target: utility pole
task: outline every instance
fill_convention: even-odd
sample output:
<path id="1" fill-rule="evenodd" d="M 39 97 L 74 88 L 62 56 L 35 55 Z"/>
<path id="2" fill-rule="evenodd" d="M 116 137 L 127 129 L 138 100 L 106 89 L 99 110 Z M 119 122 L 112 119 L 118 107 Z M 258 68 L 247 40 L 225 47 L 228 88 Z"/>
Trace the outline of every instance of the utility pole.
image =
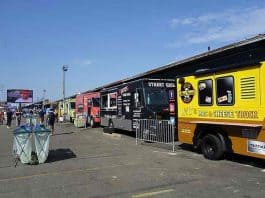
<path id="1" fill-rule="evenodd" d="M 0 87 L 1 96 L 0 101 L 3 102 L 4 102 L 5 98 L 4 100 L 4 85 L 1 84 Z"/>
<path id="2" fill-rule="evenodd" d="M 45 98 L 46 90 L 44 88 L 43 92 L 42 103 L 42 109 L 44 109 Z"/>
<path id="3" fill-rule="evenodd" d="M 63 65 L 62 69 L 63 71 L 63 119 L 65 122 L 65 74 L 68 69 L 68 66 L 67 65 Z"/>

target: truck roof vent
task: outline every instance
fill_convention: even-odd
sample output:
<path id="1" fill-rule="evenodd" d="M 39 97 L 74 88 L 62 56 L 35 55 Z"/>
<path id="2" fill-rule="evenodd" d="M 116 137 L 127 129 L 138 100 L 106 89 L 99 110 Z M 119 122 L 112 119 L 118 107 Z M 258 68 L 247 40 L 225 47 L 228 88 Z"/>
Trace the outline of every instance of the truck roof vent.
<path id="1" fill-rule="evenodd" d="M 249 77 L 245 78 L 241 78 L 240 80 L 241 94 L 241 99 L 247 100 L 251 99 L 255 99 L 256 97 L 256 92 L 255 81 L 255 77 Z"/>

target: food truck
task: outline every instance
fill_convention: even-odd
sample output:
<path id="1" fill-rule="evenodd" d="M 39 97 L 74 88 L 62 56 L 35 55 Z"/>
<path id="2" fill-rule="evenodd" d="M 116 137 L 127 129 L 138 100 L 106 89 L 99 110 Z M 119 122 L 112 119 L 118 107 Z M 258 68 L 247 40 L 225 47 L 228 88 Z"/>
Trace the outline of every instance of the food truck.
<path id="1" fill-rule="evenodd" d="M 85 92 L 87 93 L 83 93 L 76 95 L 76 100 L 75 98 L 76 103 L 76 107 L 75 112 L 76 110 L 76 116 L 74 124 L 78 127 L 84 127 L 89 126 L 94 127 L 98 125 L 99 125 L 100 121 L 100 114 L 99 116 L 100 110 L 100 93 L 98 92 Z"/>
<path id="2" fill-rule="evenodd" d="M 191 144 L 196 148 L 200 148 L 204 156 L 209 159 L 214 160 L 220 159 L 228 152 L 265 159 L 265 62 L 260 62 L 250 65 L 239 65 L 229 68 L 219 68 L 207 70 L 201 70 L 189 75 L 182 76 L 178 76 L 176 80 L 177 86 L 177 128 L 178 140 L 183 143 Z"/>
<path id="3" fill-rule="evenodd" d="M 58 105 L 58 115 L 61 121 L 63 121 L 74 122 L 75 116 L 75 98 L 67 98 L 63 103 L 63 100 L 60 101 Z M 62 104 L 64 103 L 65 105 Z M 63 120 L 64 119 L 66 120 Z"/>
<path id="4" fill-rule="evenodd" d="M 175 98 L 174 94 L 175 88 L 175 79 L 152 79 L 144 78 L 125 83 L 121 83 L 117 85 L 101 89 L 101 107 L 100 111 L 101 119 L 101 125 L 110 129 L 120 129 L 130 131 L 136 131 L 137 121 L 140 119 L 164 119 L 169 120 L 172 115 L 174 118 L 175 112 Z"/>

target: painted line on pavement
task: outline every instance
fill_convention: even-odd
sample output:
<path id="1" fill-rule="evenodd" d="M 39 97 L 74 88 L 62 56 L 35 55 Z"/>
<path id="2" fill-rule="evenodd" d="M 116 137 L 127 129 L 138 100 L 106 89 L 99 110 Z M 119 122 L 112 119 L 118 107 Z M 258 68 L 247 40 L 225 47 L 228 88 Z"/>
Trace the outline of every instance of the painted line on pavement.
<path id="1" fill-rule="evenodd" d="M 162 194 L 167 193 L 173 192 L 176 190 L 172 189 L 168 189 L 164 190 L 150 192 L 147 192 L 135 195 L 132 195 L 132 198 L 140 198 L 149 197 Z"/>

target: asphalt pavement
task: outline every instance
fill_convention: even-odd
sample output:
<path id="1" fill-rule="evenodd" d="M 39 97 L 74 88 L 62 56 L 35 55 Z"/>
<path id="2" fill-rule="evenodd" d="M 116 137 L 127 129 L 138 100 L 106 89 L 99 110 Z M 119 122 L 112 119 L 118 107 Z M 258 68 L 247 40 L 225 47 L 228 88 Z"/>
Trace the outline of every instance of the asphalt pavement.
<path id="1" fill-rule="evenodd" d="M 177 146 L 175 154 L 171 152 L 170 147 L 149 143 L 135 144 L 135 138 L 132 134 L 119 131 L 113 134 L 104 134 L 102 128 L 75 128 L 71 123 L 58 123 L 55 128 L 56 134 L 51 137 L 49 157 L 45 164 L 33 165 L 25 165 L 20 162 L 15 166 L 12 154 L 13 134 L 14 126 L 8 130 L 5 125 L 0 125 L 0 197 L 16 197 L 23 198 L 34 197 L 38 198 L 47 197 L 130 197 L 134 198 L 155 197 L 233 197 L 241 197 L 245 198 L 256 197 L 265 197 L 265 165 L 264 161 L 246 157 L 232 155 L 221 161 L 211 161 L 204 159 L 202 155 L 191 151 L 190 147 L 183 145 Z"/>

